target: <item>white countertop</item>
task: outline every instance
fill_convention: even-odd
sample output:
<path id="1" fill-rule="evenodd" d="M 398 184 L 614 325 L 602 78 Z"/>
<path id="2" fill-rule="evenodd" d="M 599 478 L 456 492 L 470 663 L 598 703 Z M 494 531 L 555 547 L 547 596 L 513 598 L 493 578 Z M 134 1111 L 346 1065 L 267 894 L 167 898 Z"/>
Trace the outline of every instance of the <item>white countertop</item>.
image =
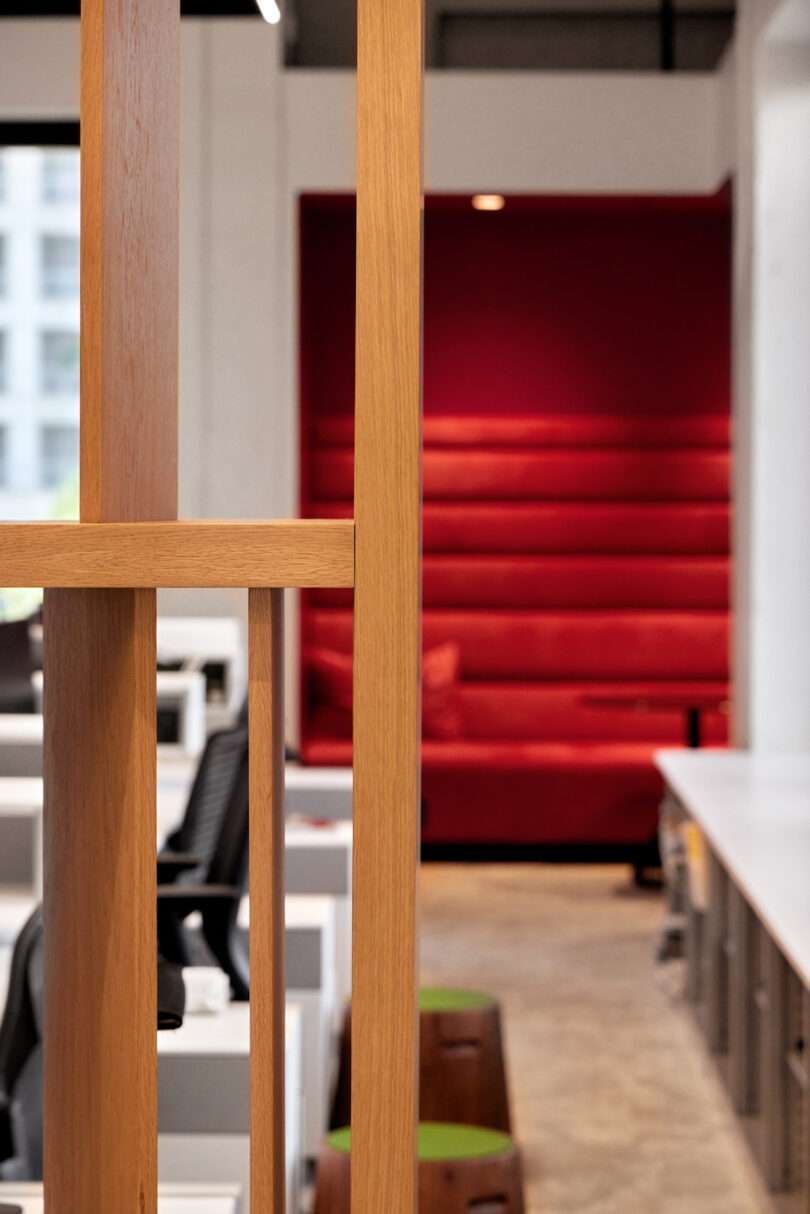
<path id="1" fill-rule="evenodd" d="M 250 1048 L 250 1007 L 248 1003 L 233 1002 L 221 1014 L 190 1014 L 185 1016 L 182 1026 L 174 1031 L 158 1033 L 157 1042 L 159 1055 L 187 1055 L 248 1056 Z M 285 1037 L 297 1040 L 300 1033 L 301 1009 L 297 1003 L 291 1002 L 285 1005 Z"/>
<path id="2" fill-rule="evenodd" d="M 742 750 L 659 750 L 655 759 L 670 788 L 702 829 L 710 845 L 805 984 L 810 986 L 810 754 L 783 756 L 756 756 Z"/>
<path id="3" fill-rule="evenodd" d="M 195 1185 L 161 1184 L 158 1191 L 158 1214 L 235 1214 L 241 1191 L 238 1185 Z M 21 1205 L 24 1214 L 44 1214 L 43 1184 L 18 1184 L 10 1183 L 0 1183 L 0 1201 Z"/>

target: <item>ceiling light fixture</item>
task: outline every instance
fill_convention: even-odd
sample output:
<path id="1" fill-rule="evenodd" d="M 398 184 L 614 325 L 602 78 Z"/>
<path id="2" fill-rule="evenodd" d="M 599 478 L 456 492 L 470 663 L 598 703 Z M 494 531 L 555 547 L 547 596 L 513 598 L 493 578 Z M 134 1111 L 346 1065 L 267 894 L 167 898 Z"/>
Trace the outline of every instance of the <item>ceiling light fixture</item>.
<path id="1" fill-rule="evenodd" d="M 472 197 L 472 205 L 474 209 L 481 211 L 499 211 L 503 209 L 505 205 L 505 200 L 503 196 L 498 194 L 479 194 Z"/>
<path id="2" fill-rule="evenodd" d="M 277 24 L 281 19 L 281 13 L 276 0 L 257 0 L 258 6 L 261 14 L 268 23 L 273 24 Z"/>

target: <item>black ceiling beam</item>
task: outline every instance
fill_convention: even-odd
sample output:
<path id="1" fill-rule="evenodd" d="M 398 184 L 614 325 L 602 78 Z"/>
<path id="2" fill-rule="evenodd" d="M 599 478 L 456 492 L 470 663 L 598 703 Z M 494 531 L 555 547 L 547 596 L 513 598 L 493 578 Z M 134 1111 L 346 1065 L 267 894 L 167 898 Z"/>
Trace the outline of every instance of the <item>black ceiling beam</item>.
<path id="1" fill-rule="evenodd" d="M 80 13 L 80 0 L 0 0 L 0 19 L 7 18 L 79 17 Z M 256 18 L 260 17 L 255 0 L 182 0 L 181 11 L 184 17 L 224 18 L 229 17 L 243 17 Z"/>
<path id="2" fill-rule="evenodd" d="M 0 121 L 0 146 L 5 147 L 11 146 L 64 147 L 78 147 L 80 132 L 79 121 L 54 119 L 52 120 L 32 120 Z"/>

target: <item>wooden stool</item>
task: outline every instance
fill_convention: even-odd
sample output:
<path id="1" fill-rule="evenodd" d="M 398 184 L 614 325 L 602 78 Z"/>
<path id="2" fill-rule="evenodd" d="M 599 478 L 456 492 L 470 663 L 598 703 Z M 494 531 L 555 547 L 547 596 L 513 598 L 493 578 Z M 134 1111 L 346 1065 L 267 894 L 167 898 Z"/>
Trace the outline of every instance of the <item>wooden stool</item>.
<path id="1" fill-rule="evenodd" d="M 509 1133 L 511 1129 L 499 1010 L 496 1000 L 486 993 L 454 989 L 424 988 L 420 992 L 420 1117 L 421 1121 L 462 1123 L 497 1129 Z M 340 1051 L 340 1062 L 330 1125 L 333 1129 L 350 1124 L 351 1076 L 351 1017 L 349 1008 L 344 1019 Z"/>
<path id="2" fill-rule="evenodd" d="M 525 1214 L 519 1153 L 511 1137 L 498 1131 L 464 1125 L 422 1122 L 418 1132 L 418 1206 L 419 1214 L 470 1214 L 471 1209 L 480 1214 Z M 345 1128 L 330 1132 L 325 1142 L 317 1167 L 314 1214 L 350 1214 L 350 1129 Z"/>

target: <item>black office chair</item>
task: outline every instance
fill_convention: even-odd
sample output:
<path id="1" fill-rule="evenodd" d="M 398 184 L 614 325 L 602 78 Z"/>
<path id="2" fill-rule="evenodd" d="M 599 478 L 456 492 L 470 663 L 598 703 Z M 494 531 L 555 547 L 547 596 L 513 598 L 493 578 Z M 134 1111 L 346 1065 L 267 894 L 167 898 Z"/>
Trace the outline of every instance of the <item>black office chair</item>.
<path id="1" fill-rule="evenodd" d="M 249 781 L 246 731 L 235 730 L 233 734 L 241 734 L 239 769 L 223 817 L 213 853 L 207 865 L 197 863 L 198 856 L 171 853 L 169 858 L 179 855 L 186 868 L 176 867 L 172 883 L 160 884 L 157 891 L 158 939 L 161 954 L 179 965 L 194 964 L 194 951 L 185 926 L 186 919 L 195 911 L 202 915 L 202 939 L 217 963 L 229 977 L 235 1000 L 249 999 L 249 960 L 237 929 L 239 904 L 247 885 L 249 833 L 248 787 Z M 195 880 L 187 880 L 190 873 Z"/>
<path id="2" fill-rule="evenodd" d="M 0 1027 L 0 1179 L 20 1181 L 42 1179 L 42 909 L 37 908 L 24 925 L 14 945 L 5 1012 Z"/>
<path id="3" fill-rule="evenodd" d="M 213 733 L 208 739 L 197 770 L 181 824 L 167 839 L 164 847 L 158 855 L 157 880 L 160 885 L 175 882 L 181 875 L 184 884 L 199 885 L 205 881 L 218 841 L 224 818 L 239 783 L 241 770 L 247 758 L 248 736 L 247 727 Z M 191 964 L 193 960 L 189 957 L 177 957 L 184 964 Z"/>
<path id="4" fill-rule="evenodd" d="M 20 1182 L 41 1181 L 43 1172 L 43 1116 L 42 1033 L 43 997 L 42 910 L 38 907 L 23 926 L 14 947 L 5 1011 L 0 1026 L 0 1180 Z M 158 957 L 157 990 L 157 1026 L 159 1030 L 179 1028 L 183 1020 L 185 993 L 181 972 L 177 966 Z"/>
<path id="5" fill-rule="evenodd" d="M 32 713 L 36 710 L 32 681 L 34 666 L 29 630 L 29 619 L 0 622 L 0 713 Z"/>

